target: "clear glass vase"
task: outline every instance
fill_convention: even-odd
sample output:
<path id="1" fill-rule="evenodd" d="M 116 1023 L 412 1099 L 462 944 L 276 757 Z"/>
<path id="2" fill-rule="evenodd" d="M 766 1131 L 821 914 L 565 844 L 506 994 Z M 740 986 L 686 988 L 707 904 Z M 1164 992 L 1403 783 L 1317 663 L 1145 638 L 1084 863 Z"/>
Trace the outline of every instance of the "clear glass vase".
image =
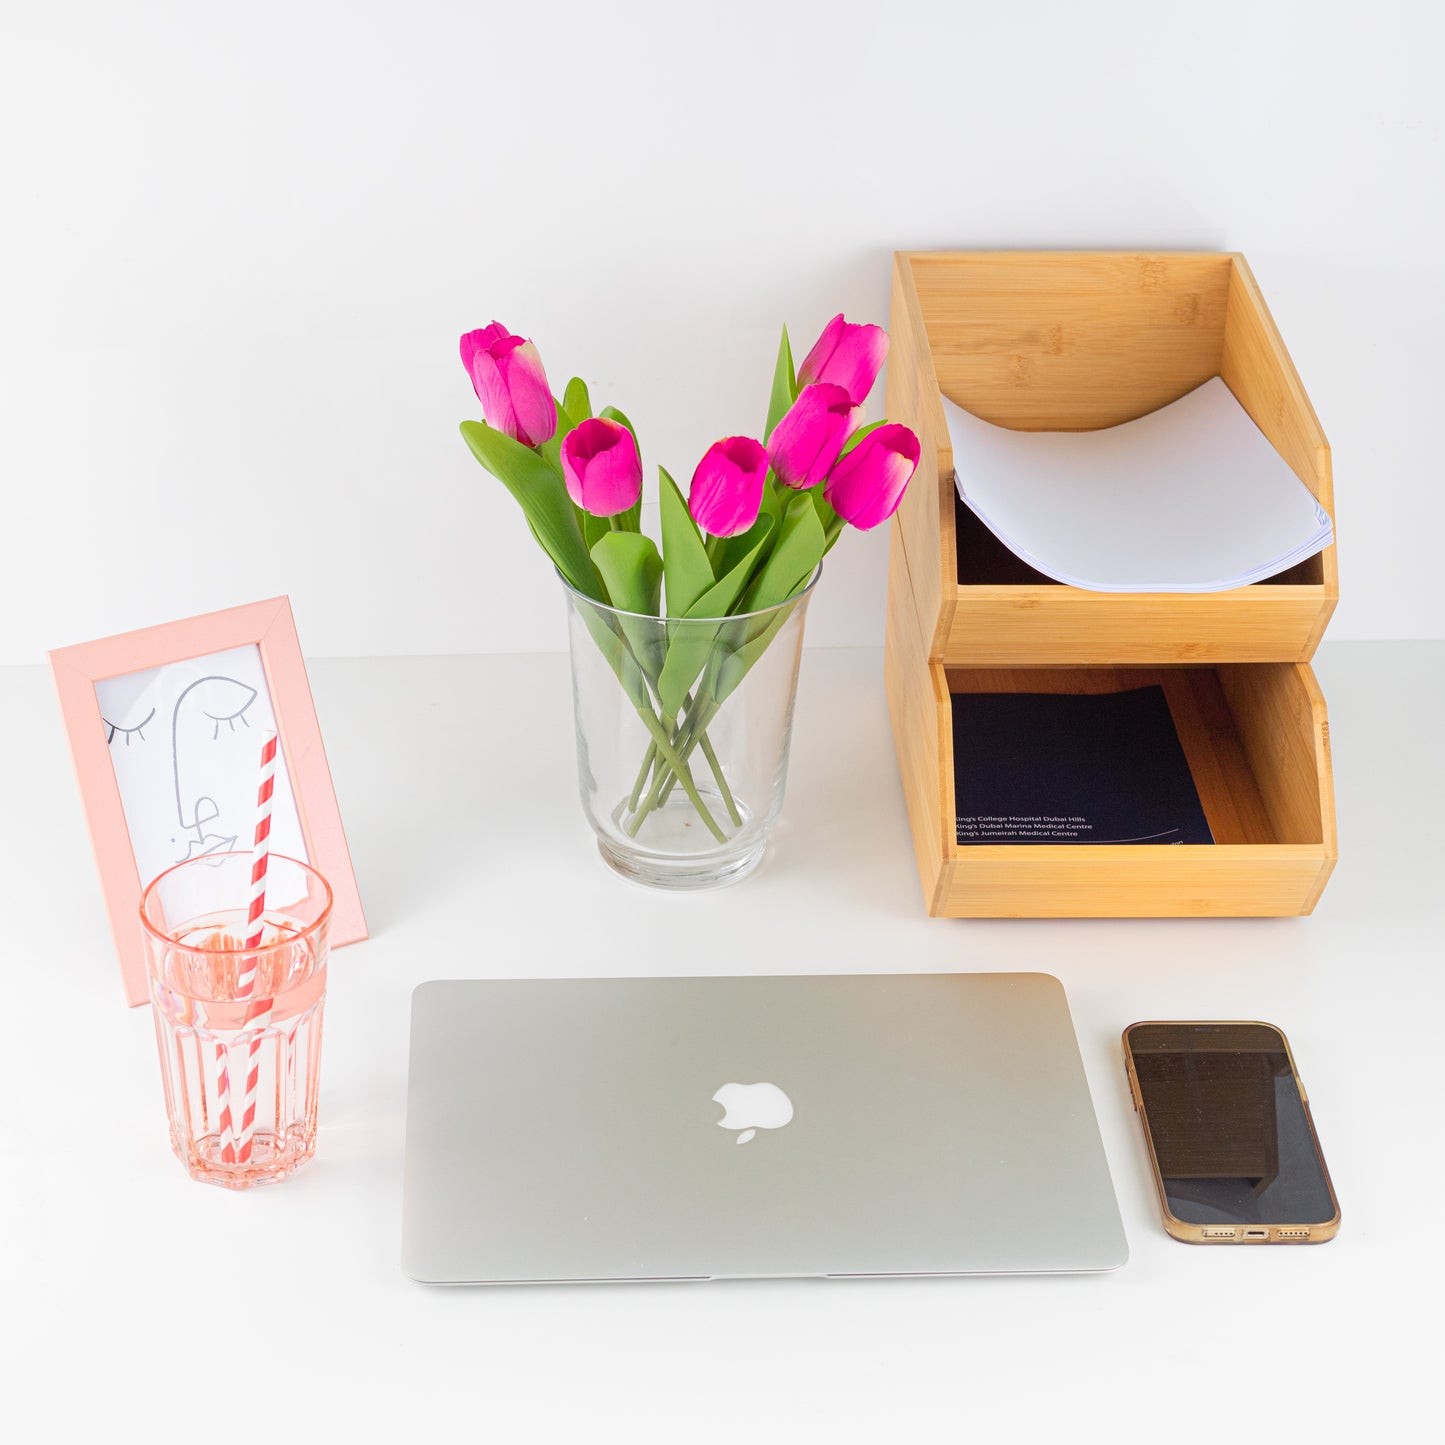
<path id="1" fill-rule="evenodd" d="M 819 573 L 799 595 L 773 608 L 723 618 L 675 620 L 619 611 L 564 586 L 567 598 L 580 790 L 583 806 L 605 861 L 620 874 L 648 886 L 691 891 L 724 886 L 745 877 L 761 860 L 784 797 L 794 703 L 807 607 Z"/>

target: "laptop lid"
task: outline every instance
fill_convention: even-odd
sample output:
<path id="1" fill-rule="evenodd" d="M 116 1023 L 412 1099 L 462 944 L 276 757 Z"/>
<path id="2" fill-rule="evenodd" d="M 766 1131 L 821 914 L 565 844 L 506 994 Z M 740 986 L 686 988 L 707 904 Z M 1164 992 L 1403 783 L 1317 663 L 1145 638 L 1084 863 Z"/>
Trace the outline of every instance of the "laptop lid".
<path id="1" fill-rule="evenodd" d="M 416 1280 L 439 1283 L 700 1279 L 732 1277 L 914 1275 L 1114 1269 L 1128 1258 L 1125 1238 L 1062 986 L 1047 974 L 438 981 L 420 985 L 413 998 L 404 1213 L 404 1269 Z"/>

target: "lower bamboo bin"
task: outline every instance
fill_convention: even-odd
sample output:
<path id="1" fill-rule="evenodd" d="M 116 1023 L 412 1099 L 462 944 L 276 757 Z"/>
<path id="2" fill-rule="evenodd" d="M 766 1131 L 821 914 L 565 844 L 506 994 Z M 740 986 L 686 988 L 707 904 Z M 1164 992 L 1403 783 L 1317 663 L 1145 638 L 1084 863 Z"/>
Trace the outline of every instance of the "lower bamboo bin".
<path id="1" fill-rule="evenodd" d="M 1167 666 L 977 668 L 948 666 L 927 659 L 905 575 L 907 562 L 894 536 L 884 678 L 927 912 L 941 917 L 1090 917 L 1279 916 L 1311 913 L 1332 870 L 1337 852 L 1328 728 L 1323 698 L 1309 664 L 1289 662 Z M 1214 845 L 966 845 L 956 843 L 950 692 L 1104 692 L 1161 683 L 1214 838 Z"/>

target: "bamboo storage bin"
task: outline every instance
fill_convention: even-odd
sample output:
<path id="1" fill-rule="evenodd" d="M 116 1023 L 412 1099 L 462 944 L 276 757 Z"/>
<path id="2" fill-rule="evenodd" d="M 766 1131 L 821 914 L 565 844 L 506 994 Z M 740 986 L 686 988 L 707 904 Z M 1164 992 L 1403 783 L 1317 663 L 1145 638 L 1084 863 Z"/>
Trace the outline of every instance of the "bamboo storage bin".
<path id="1" fill-rule="evenodd" d="M 1062 586 L 1031 572 L 979 526 L 958 500 L 938 390 L 987 420 L 1021 429 L 1085 429 L 1116 424 L 1155 409 L 1220 374 L 1271 442 L 1333 516 L 1329 447 L 1242 257 L 1203 253 L 900 253 L 895 259 L 887 413 L 917 430 L 924 449 L 920 466 L 892 525 L 885 675 L 904 789 L 928 912 L 948 917 L 1255 916 L 1308 914 L 1321 894 L 1337 855 L 1328 726 L 1323 698 L 1308 662 L 1338 598 L 1333 547 L 1272 582 L 1211 594 L 1105 594 Z M 1099 692 L 1162 683 L 1215 845 L 960 845 L 956 842 L 951 691 Z"/>
<path id="2" fill-rule="evenodd" d="M 1020 430 L 1090 430 L 1147 415 L 1219 374 L 1261 430 L 1333 518 L 1334 508 L 1328 443 L 1243 257 L 1224 253 L 898 253 L 893 278 L 886 414 L 917 432 L 923 454 L 898 515 L 918 611 L 929 637 L 929 655 L 952 664 L 1089 664 L 1309 660 L 1339 596 L 1334 547 L 1266 582 L 1217 593 L 1099 593 L 1063 586 L 1027 567 L 997 542 L 959 499 L 939 392 L 985 420 Z"/>

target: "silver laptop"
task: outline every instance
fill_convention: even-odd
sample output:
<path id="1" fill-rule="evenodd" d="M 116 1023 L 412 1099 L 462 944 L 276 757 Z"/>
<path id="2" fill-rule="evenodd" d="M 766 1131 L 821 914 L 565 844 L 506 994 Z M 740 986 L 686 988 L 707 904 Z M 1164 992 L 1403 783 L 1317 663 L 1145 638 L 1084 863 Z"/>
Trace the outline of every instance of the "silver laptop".
<path id="1" fill-rule="evenodd" d="M 1046 974 L 431 981 L 413 994 L 404 1215 L 404 1268 L 415 1280 L 437 1283 L 681 1280 L 789 1276 L 837 1277 L 1109 1270 L 1125 1263 L 1128 1250 L 1063 990 Z"/>

